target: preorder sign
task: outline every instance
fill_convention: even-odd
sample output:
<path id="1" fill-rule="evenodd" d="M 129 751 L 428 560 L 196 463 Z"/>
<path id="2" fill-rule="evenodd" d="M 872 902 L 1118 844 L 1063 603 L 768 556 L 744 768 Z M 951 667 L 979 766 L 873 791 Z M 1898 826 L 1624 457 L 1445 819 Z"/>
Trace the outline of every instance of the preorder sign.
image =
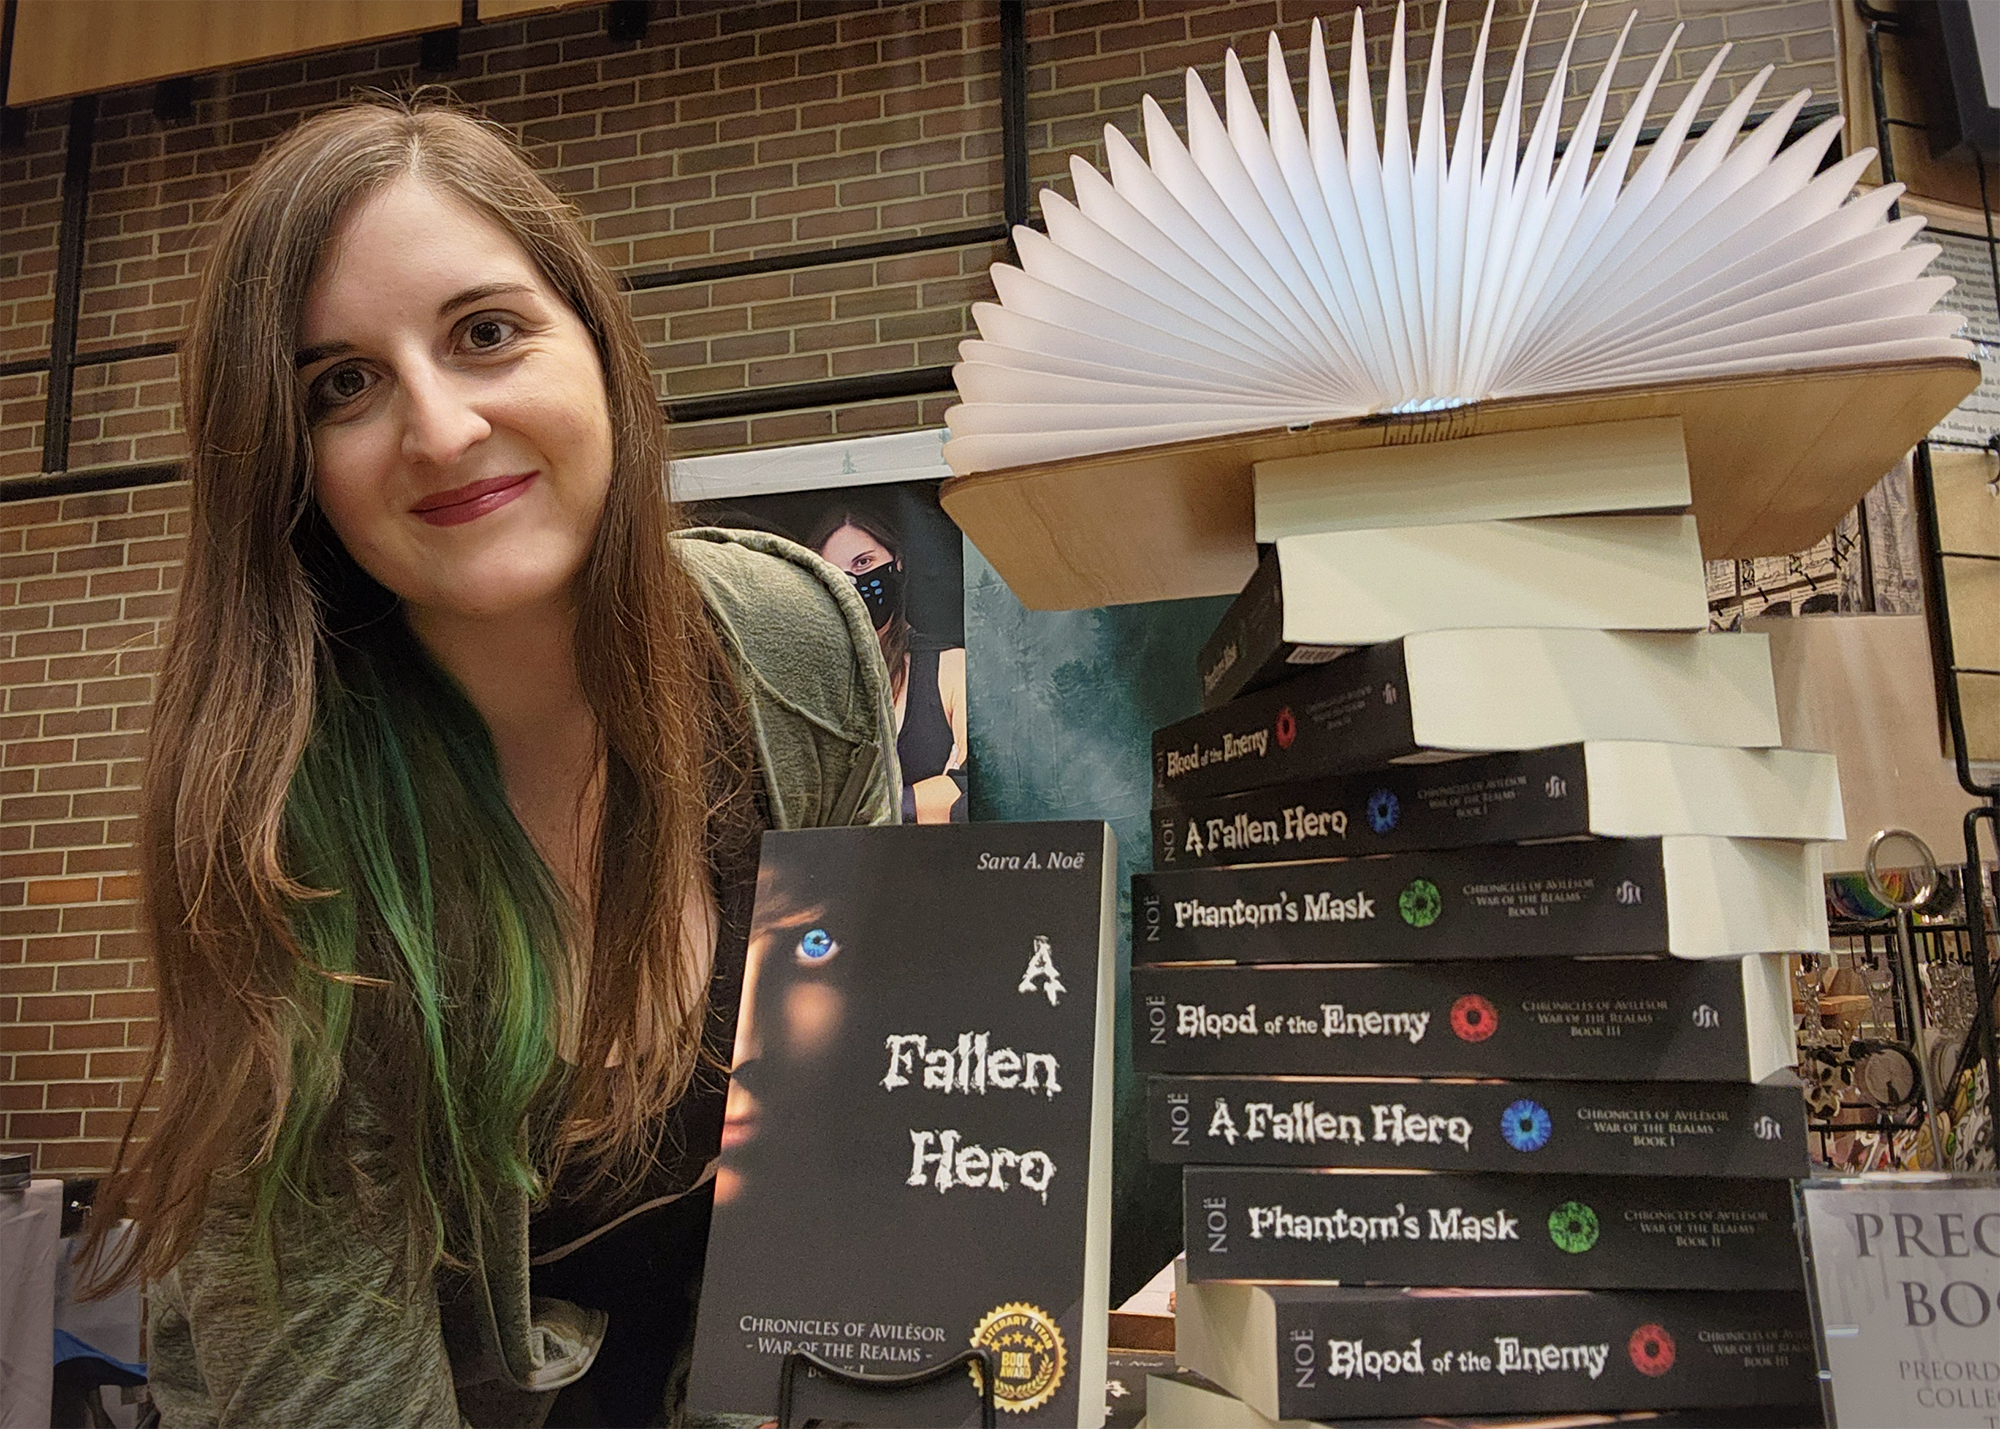
<path id="1" fill-rule="evenodd" d="M 1850 1429 L 2000 1429 L 2000 1180 L 1989 1177 L 1896 1181 L 1853 1181 L 1803 1186 L 1801 1192 L 1810 1236 L 1835 1423 Z"/>

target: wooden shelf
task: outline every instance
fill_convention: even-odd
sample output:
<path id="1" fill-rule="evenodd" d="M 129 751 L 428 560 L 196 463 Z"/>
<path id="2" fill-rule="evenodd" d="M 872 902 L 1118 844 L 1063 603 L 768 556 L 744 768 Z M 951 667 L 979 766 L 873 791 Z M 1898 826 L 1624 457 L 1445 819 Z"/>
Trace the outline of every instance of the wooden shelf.
<path id="1" fill-rule="evenodd" d="M 78 95 L 403 35 L 458 26 L 464 14 L 459 0 L 170 0 L 15 0 L 8 103 L 12 109 Z"/>
<path id="2" fill-rule="evenodd" d="M 1108 453 L 955 478 L 943 484 L 942 504 L 1029 609 L 1068 609 L 1238 592 L 1256 566 L 1251 467 L 1273 459 L 1586 423 L 1678 416 L 1683 420 L 1694 503 L 1707 559 L 1792 554 L 1812 545 L 1980 382 L 1980 367 L 1972 359 L 1939 359 L 1887 365 L 1819 369 L 1490 401 L 1442 412 L 1357 418 Z"/>

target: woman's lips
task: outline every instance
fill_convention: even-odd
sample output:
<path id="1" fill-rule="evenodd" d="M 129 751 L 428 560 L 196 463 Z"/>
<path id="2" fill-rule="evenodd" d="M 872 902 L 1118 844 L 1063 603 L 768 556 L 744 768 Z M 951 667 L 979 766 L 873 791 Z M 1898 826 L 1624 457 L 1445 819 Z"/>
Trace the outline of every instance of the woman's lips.
<path id="1" fill-rule="evenodd" d="M 758 1131 L 759 1108 L 755 1097 L 739 1083 L 732 1081 L 725 1102 L 725 1118 L 720 1139 L 721 1149 L 730 1150 L 755 1139 Z"/>
<path id="2" fill-rule="evenodd" d="M 755 1139 L 757 1134 L 757 1116 L 753 1113 L 743 1117 L 731 1116 L 725 1120 L 720 1137 L 720 1147 L 725 1150 L 734 1149 Z"/>
<path id="3" fill-rule="evenodd" d="M 473 521 L 507 504 L 525 491 L 538 473 L 531 471 L 526 473 L 486 479 L 428 497 L 411 508 L 413 515 L 433 526 L 453 526 Z"/>

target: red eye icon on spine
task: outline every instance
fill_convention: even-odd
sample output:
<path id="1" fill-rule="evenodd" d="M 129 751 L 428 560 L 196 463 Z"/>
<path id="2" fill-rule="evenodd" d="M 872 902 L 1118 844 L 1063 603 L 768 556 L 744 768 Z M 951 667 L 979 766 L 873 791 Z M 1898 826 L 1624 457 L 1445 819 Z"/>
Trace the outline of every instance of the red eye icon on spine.
<path id="1" fill-rule="evenodd" d="M 1280 749 L 1289 749 L 1295 741 L 1297 734 L 1297 720 L 1288 706 L 1280 710 L 1275 721 L 1275 736 Z"/>
<path id="2" fill-rule="evenodd" d="M 1468 994 L 1459 998 L 1452 1007 L 1450 1017 L 1451 1028 L 1462 1041 L 1470 1043 L 1482 1042 L 1492 1036 L 1498 1027 L 1498 1013 L 1491 1002 L 1478 994 Z"/>
<path id="3" fill-rule="evenodd" d="M 1648 1377 L 1661 1377 L 1671 1370 L 1675 1362 L 1676 1348 L 1672 1337 L 1661 1325 L 1649 1323 L 1638 1327 L 1632 1334 L 1628 1342 L 1628 1353 L 1635 1368 Z"/>

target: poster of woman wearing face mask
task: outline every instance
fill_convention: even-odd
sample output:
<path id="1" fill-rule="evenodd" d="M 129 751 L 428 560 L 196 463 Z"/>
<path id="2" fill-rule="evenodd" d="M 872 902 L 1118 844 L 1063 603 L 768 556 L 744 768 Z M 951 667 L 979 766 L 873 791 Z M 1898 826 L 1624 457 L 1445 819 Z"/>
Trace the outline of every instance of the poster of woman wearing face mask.
<path id="1" fill-rule="evenodd" d="M 964 822 L 968 819 L 969 795 L 961 537 L 937 503 L 937 482 L 916 481 L 793 492 L 699 503 L 690 514 L 704 524 L 753 527 L 773 531 L 810 548 L 853 579 L 874 623 L 890 675 L 898 732 L 897 748 L 903 779 L 904 823 Z"/>

